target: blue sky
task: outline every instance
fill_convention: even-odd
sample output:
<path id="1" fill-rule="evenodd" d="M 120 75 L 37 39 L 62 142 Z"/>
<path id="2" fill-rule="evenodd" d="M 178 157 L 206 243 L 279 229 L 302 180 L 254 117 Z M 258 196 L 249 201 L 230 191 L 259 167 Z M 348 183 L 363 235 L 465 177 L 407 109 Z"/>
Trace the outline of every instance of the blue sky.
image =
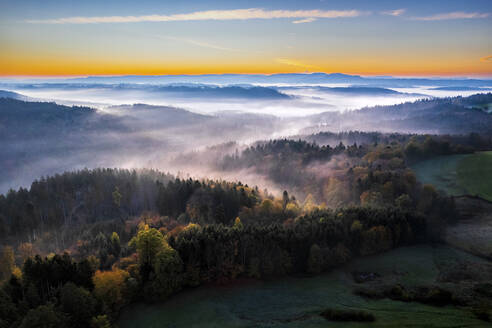
<path id="1" fill-rule="evenodd" d="M 492 1 L 233 1 L 23 1 L 19 3 L 1 0 L 0 5 L 0 43 L 2 47 L 0 75 L 53 75 L 223 73 L 229 72 L 260 73 L 315 71 L 373 74 L 412 75 L 492 75 Z"/>

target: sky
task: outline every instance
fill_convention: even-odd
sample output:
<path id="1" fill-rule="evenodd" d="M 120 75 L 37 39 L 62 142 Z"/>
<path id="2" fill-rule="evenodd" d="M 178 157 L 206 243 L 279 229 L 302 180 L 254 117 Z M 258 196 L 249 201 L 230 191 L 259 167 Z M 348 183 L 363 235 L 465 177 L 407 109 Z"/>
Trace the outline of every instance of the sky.
<path id="1" fill-rule="evenodd" d="M 257 1 L 208 1 L 202 0 L 184 1 L 128 1 L 100 0 L 70 1 L 36 0 L 10 1 L 0 0 L 0 76 L 50 76 L 202 74 L 243 73 L 336 72 L 365 75 L 419 76 L 451 76 L 492 77 L 492 0 L 360 1 L 351 0 Z"/>

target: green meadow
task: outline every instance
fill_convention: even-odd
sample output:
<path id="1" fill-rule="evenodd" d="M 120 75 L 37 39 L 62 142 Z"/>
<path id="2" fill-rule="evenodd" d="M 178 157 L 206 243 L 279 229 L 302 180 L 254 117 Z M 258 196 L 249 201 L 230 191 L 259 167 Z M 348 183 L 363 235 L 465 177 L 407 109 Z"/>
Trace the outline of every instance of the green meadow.
<path id="1" fill-rule="evenodd" d="M 150 305 L 146 304 L 136 304 L 122 311 L 118 324 L 119 328 L 196 327 L 424 327 L 484 327 L 484 322 L 476 319 L 469 309 L 451 306 L 438 307 L 412 302 L 404 302 L 387 299 L 373 300 L 354 295 L 353 290 L 368 283 L 355 284 L 351 273 L 355 271 L 377 273 L 383 283 L 398 284 L 409 286 L 431 285 L 437 282 L 440 273 L 447 268 L 462 262 L 484 263 L 484 260 L 446 246 L 434 247 L 421 245 L 410 247 L 404 247 L 379 255 L 356 259 L 346 266 L 322 275 L 311 277 L 293 277 L 264 282 L 255 281 L 224 287 L 206 286 L 184 291 L 164 302 Z M 362 310 L 372 313 L 377 320 L 371 323 L 355 322 L 333 322 L 325 319 L 319 315 L 326 308 L 345 310 Z"/>
<path id="2" fill-rule="evenodd" d="M 428 160 L 418 163 L 412 167 L 416 174 L 419 181 L 427 184 L 431 184 L 450 195 L 456 196 L 467 195 L 479 196 L 492 202 L 492 150 L 485 152 L 478 152 L 473 154 L 444 156 Z"/>
<path id="3" fill-rule="evenodd" d="M 486 152 L 479 152 L 466 157 L 459 161 L 457 171 L 458 184 L 464 188 L 470 195 L 477 195 L 490 201 L 492 201 L 492 151 Z"/>

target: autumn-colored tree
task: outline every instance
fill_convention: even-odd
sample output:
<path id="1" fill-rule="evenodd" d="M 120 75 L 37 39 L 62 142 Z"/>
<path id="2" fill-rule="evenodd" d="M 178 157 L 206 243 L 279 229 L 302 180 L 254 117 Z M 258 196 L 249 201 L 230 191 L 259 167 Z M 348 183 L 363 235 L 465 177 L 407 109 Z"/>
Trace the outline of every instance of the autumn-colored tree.
<path id="1" fill-rule="evenodd" d="M 303 209 L 305 212 L 309 212 L 315 209 L 316 207 L 315 199 L 314 198 L 312 194 L 308 194 L 308 195 L 304 201 L 303 205 Z"/>
<path id="2" fill-rule="evenodd" d="M 300 213 L 300 209 L 296 202 L 291 202 L 287 204 L 285 211 L 288 216 L 292 217 L 296 217 Z"/>
<path id="3" fill-rule="evenodd" d="M 116 314 L 123 305 L 129 300 L 125 298 L 126 281 L 129 277 L 128 272 L 120 269 L 114 269 L 110 271 L 97 271 L 93 277 L 94 289 L 94 296 L 102 303 L 104 312 L 110 315 Z"/>

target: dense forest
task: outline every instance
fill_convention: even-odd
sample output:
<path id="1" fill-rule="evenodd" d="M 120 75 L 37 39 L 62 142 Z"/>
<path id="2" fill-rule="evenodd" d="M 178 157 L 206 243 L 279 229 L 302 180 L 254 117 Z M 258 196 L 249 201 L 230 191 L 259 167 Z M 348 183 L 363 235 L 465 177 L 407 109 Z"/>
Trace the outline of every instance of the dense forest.
<path id="1" fill-rule="evenodd" d="M 1 238 L 2 242 L 0 279 L 4 282 L 0 294 L 0 327 L 36 327 L 40 322 L 71 327 L 110 327 L 124 305 L 137 301 L 153 302 L 165 299 L 182 289 L 210 283 L 226 283 L 239 278 L 265 279 L 290 274 L 315 274 L 338 266 L 355 257 L 379 253 L 403 245 L 439 240 L 444 224 L 455 219 L 454 201 L 427 185 L 421 185 L 407 166 L 409 162 L 438 155 L 464 153 L 491 148 L 491 138 L 473 134 L 465 136 L 424 136 L 351 132 L 342 134 L 316 134 L 305 140 L 284 139 L 261 142 L 212 162 L 225 171 L 252 168 L 287 189 L 278 195 L 238 181 L 183 179 L 152 170 L 99 169 L 75 171 L 36 180 L 29 189 L 12 190 L 0 198 Z M 340 140 L 355 139 L 364 141 L 346 147 Z M 334 140 L 340 141 L 336 146 L 329 146 Z"/>
<path id="2" fill-rule="evenodd" d="M 226 282 L 239 277 L 265 278 L 299 272 L 318 273 L 346 262 L 355 256 L 378 253 L 398 246 L 425 240 L 428 232 L 425 216 L 394 208 L 349 208 L 336 211 L 318 209 L 280 224 L 260 224 L 244 225 L 238 216 L 231 225 L 215 224 L 202 225 L 195 224 L 179 225 L 168 232 L 169 222 L 164 219 L 144 219 L 127 245 L 115 231 L 109 235 L 99 234 L 96 238 L 98 251 L 78 261 L 67 253 L 62 255 L 32 256 L 32 249 L 28 251 L 28 243 L 18 247 L 25 259 L 21 269 L 16 268 L 13 249 L 5 245 L 2 251 L 2 278 L 6 280 L 1 290 L 0 309 L 3 326 L 36 327 L 41 324 L 81 327 L 108 327 L 124 305 L 137 300 L 155 301 L 164 299 L 183 288 L 214 282 Z"/>
<path id="3" fill-rule="evenodd" d="M 355 205 L 371 203 L 375 205 L 395 205 L 403 199 L 409 199 L 409 203 L 412 208 L 419 206 L 419 202 L 431 187 L 419 185 L 408 166 L 412 163 L 438 156 L 457 154 L 465 154 L 492 148 L 492 137 L 475 134 L 463 135 L 418 135 L 349 132 L 340 134 L 326 133 L 311 135 L 302 140 L 283 139 L 260 142 L 239 152 L 226 155 L 219 161 L 215 160 L 208 164 L 222 171 L 245 170 L 266 177 L 276 188 L 290 190 L 306 202 L 313 200 L 333 208 L 346 205 Z M 438 194 L 433 190 L 434 198 L 439 198 Z M 343 142 L 354 142 L 346 147 Z"/>

